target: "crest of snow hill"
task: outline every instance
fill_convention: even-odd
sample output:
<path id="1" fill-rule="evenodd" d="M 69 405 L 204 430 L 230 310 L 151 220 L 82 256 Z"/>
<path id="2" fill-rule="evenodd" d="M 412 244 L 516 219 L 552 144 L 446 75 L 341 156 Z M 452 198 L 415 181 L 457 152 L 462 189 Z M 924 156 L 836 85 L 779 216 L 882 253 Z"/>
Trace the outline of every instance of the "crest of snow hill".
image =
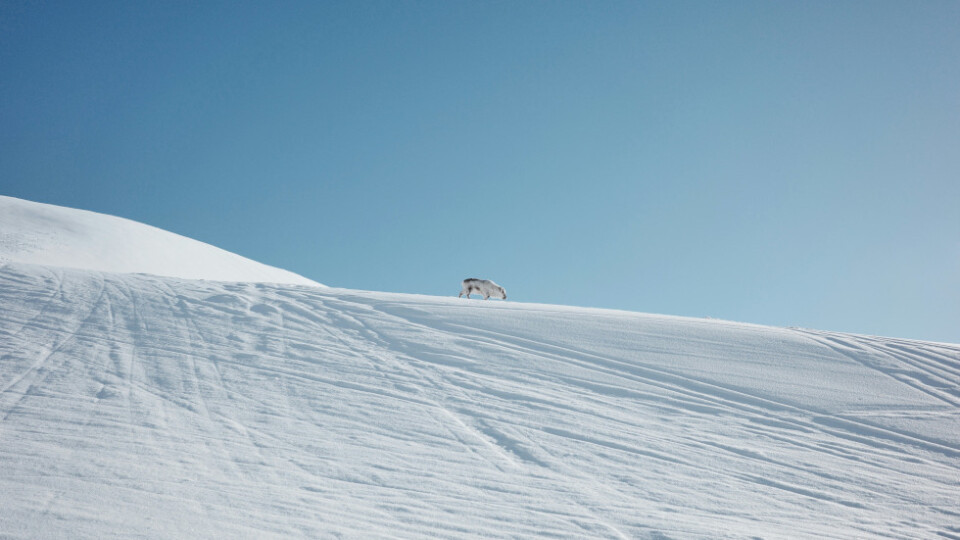
<path id="1" fill-rule="evenodd" d="M 0 196 L 0 262 L 15 262 L 118 273 L 147 273 L 161 276 L 222 281 L 267 282 L 319 286 L 320 284 L 288 271 L 268 266 L 201 242 L 137 222 L 112 216 Z"/>
<path id="2" fill-rule="evenodd" d="M 119 218 L 0 197 L 0 538 L 273 538 L 346 536 L 358 538 L 513 537 L 608 538 L 960 538 L 960 346 L 604 310 L 332 289 L 204 244 Z"/>

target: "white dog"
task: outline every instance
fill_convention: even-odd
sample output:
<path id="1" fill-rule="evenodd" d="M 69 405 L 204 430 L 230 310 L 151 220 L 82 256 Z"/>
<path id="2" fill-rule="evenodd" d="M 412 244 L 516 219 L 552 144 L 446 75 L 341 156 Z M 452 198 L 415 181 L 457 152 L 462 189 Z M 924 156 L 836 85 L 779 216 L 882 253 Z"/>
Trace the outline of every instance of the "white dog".
<path id="1" fill-rule="evenodd" d="M 485 300 L 492 296 L 496 298 L 500 298 L 506 300 L 507 297 L 504 289 L 492 281 L 472 278 L 469 278 L 462 281 L 462 290 L 458 296 L 460 299 L 465 293 L 468 299 L 472 293 L 482 294 Z"/>

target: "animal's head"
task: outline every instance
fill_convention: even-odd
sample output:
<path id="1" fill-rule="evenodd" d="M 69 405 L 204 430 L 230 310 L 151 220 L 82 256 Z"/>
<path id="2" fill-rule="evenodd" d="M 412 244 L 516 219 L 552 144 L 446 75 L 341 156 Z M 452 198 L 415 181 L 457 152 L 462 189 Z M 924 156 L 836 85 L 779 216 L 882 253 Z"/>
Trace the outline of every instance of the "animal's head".
<path id="1" fill-rule="evenodd" d="M 500 294 L 500 298 L 504 300 L 508 299 L 504 288 L 498 286 L 498 289 Z"/>

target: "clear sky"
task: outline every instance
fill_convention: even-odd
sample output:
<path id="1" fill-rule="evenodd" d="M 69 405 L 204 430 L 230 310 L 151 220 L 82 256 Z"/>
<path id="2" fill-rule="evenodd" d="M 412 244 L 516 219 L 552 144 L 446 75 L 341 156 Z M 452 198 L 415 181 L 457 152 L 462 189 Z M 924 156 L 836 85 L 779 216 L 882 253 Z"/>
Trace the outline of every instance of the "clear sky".
<path id="1" fill-rule="evenodd" d="M 955 342 L 960 342 L 960 2 L 801 1 L 795 2 L 440 1 L 246 2 L 35 2 L 0 0 L 0 194 L 120 215 L 198 239 L 336 287 L 456 296 L 463 277 L 491 278 L 505 287 L 511 300 L 602 307 Z"/>

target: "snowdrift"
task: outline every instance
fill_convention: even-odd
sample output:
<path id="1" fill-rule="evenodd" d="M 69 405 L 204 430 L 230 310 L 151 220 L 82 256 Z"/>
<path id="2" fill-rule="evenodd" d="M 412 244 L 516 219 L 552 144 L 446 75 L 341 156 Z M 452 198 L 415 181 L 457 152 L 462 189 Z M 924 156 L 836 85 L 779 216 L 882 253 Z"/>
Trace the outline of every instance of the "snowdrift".
<path id="1" fill-rule="evenodd" d="M 11 263 L 0 270 L 0 538 L 457 538 L 490 537 L 626 538 L 960 538 L 960 346 L 590 309 L 380 293 L 291 285 L 216 282 Z"/>
<path id="2" fill-rule="evenodd" d="M 320 286 L 320 284 L 288 271 L 265 265 L 201 242 L 150 226 L 122 218 L 86 211 L 27 201 L 0 195 L 0 263 L 15 262 L 123 273 L 145 273 L 181 278 L 226 281 L 269 282 Z"/>

